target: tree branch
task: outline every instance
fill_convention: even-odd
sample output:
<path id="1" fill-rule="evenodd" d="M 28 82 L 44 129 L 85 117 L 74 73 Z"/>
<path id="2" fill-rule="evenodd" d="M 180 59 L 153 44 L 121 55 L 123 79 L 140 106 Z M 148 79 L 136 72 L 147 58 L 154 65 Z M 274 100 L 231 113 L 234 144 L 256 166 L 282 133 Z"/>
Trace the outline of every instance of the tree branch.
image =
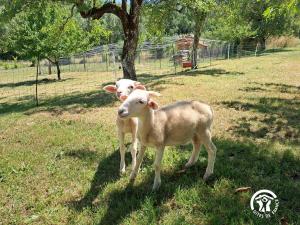
<path id="1" fill-rule="evenodd" d="M 44 57 L 53 64 L 55 64 L 55 62 L 53 61 L 56 61 L 49 58 L 51 57 Z"/>
<path id="2" fill-rule="evenodd" d="M 84 18 L 100 19 L 105 13 L 110 13 L 115 15 L 121 19 L 122 23 L 126 22 L 127 24 L 128 20 L 127 16 L 128 16 L 127 12 L 117 5 L 112 3 L 106 3 L 99 7 L 94 7 L 86 11 L 80 11 L 81 16 Z M 84 4 L 83 3 L 84 1 L 82 0 L 77 3 L 77 7 L 79 7 Z"/>
<path id="3" fill-rule="evenodd" d="M 62 30 L 63 31 L 65 27 L 65 26 L 72 17 L 73 17 L 74 13 L 74 9 L 76 5 L 74 4 L 71 9 L 70 17 L 69 15 L 63 23 L 60 30 Z"/>
<path id="4" fill-rule="evenodd" d="M 122 0 L 122 10 L 126 12 L 127 12 L 127 0 Z"/>
<path id="5" fill-rule="evenodd" d="M 137 4 L 141 6 L 143 2 L 143 0 L 138 0 L 137 2 L 139 3 Z"/>

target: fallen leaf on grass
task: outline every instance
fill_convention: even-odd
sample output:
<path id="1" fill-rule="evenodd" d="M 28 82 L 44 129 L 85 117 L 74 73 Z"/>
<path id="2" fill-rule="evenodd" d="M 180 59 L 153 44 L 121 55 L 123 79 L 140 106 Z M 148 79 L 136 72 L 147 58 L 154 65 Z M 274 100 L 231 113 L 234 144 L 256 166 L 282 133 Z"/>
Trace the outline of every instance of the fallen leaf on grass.
<path id="1" fill-rule="evenodd" d="M 182 169 L 176 172 L 176 174 L 180 174 L 185 173 L 187 169 L 185 168 L 183 169 Z"/>
<path id="2" fill-rule="evenodd" d="M 92 201 L 92 205 L 94 205 L 94 206 L 98 204 L 100 201 L 98 198 L 96 198 Z"/>
<path id="3" fill-rule="evenodd" d="M 250 191 L 251 189 L 251 187 L 241 187 L 236 189 L 235 188 L 235 193 L 246 192 Z"/>

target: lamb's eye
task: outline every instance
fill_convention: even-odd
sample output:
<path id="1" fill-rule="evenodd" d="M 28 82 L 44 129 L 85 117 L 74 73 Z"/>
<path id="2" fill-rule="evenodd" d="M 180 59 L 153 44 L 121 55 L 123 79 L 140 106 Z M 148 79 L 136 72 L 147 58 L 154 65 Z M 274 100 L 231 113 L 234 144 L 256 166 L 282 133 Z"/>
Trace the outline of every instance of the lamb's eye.
<path id="1" fill-rule="evenodd" d="M 138 103 L 140 104 L 144 104 L 144 101 L 143 100 L 139 100 Z"/>
<path id="2" fill-rule="evenodd" d="M 133 86 L 129 86 L 129 89 L 133 89 Z"/>

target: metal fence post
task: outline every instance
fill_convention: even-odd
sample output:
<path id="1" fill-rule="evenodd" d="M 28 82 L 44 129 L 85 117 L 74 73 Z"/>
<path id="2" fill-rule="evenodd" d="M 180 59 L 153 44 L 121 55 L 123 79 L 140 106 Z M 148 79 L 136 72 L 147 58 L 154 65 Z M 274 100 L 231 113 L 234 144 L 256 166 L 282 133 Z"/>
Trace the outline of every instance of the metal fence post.
<path id="1" fill-rule="evenodd" d="M 159 60 L 160 62 L 160 70 L 161 68 L 161 56 Z"/>
<path id="2" fill-rule="evenodd" d="M 116 68 L 115 56 L 115 52 L 113 51 L 112 50 L 113 61 L 114 73 L 115 79 L 117 79 Z"/>
<path id="3" fill-rule="evenodd" d="M 174 70 L 176 76 L 176 65 L 175 51 L 174 44 L 172 44 L 173 52 L 173 54 L 174 66 L 175 72 Z"/>
<path id="4" fill-rule="evenodd" d="M 108 73 L 108 53 L 106 51 L 106 70 Z"/>
<path id="5" fill-rule="evenodd" d="M 212 62 L 211 58 L 211 54 L 212 56 L 211 51 L 211 46 L 209 46 L 209 54 L 210 66 L 212 65 L 211 60 Z"/>
<path id="6" fill-rule="evenodd" d="M 141 49 L 139 49 L 138 52 L 138 59 L 139 65 L 141 62 L 141 57 L 140 59 Z"/>
<path id="7" fill-rule="evenodd" d="M 86 71 L 86 54 L 84 52 L 83 59 L 84 67 L 84 71 Z"/>
<path id="8" fill-rule="evenodd" d="M 229 61 L 230 57 L 230 42 L 228 45 L 227 57 L 228 56 L 227 58 Z"/>
<path id="9" fill-rule="evenodd" d="M 257 43 L 255 51 L 255 58 L 257 55 L 258 49 L 258 45 L 260 44 Z"/>
<path id="10" fill-rule="evenodd" d="M 37 106 L 39 105 L 38 96 L 38 83 L 39 69 L 39 56 L 38 58 L 36 68 L 36 76 L 35 87 L 36 85 L 35 90 L 36 107 Z"/>

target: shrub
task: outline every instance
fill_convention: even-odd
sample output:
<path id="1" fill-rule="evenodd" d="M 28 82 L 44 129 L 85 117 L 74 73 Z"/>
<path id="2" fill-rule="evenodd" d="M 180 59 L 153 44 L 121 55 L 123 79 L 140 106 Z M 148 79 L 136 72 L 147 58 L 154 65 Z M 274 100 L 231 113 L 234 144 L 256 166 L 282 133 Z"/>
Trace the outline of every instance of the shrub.
<path id="1" fill-rule="evenodd" d="M 294 47 L 300 44 L 300 39 L 297 38 L 292 36 L 282 36 L 276 37 L 274 36 L 267 39 L 266 44 L 267 49 L 274 48 L 281 48 L 290 47 Z"/>
<path id="2" fill-rule="evenodd" d="M 7 70 L 10 68 L 9 64 L 4 64 L 4 69 Z"/>

